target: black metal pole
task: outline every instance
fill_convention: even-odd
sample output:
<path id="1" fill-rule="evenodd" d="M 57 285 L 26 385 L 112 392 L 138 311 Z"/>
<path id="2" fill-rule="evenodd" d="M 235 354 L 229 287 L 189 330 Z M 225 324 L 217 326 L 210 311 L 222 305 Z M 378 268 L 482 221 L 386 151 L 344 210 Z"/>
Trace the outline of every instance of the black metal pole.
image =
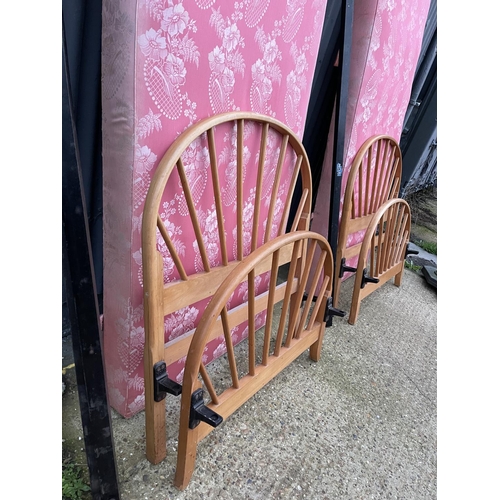
<path id="1" fill-rule="evenodd" d="M 119 491 L 111 424 L 102 354 L 102 334 L 99 318 L 99 313 L 84 192 L 82 188 L 82 176 L 74 120 L 69 77 L 64 25 L 63 20 L 62 150 L 62 204 L 63 270 L 70 323 L 82 423 L 91 489 L 94 500 L 119 500 Z"/>
<path id="2" fill-rule="evenodd" d="M 340 84 L 336 104 L 333 157 L 332 174 L 332 181 L 330 201 L 330 213 L 328 239 L 333 251 L 334 259 L 336 254 L 339 225 L 340 201 L 342 178 L 344 167 L 344 149 L 349 77 L 352 39 L 353 13 L 354 9 L 353 0 L 342 0 L 339 61 L 340 75 Z"/>

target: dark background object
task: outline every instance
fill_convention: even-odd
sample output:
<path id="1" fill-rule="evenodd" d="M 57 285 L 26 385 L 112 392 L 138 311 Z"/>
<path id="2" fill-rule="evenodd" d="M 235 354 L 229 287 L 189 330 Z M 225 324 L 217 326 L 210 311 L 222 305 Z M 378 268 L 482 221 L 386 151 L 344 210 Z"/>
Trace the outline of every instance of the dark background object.
<path id="1" fill-rule="evenodd" d="M 63 265 L 63 288 L 66 294 L 67 318 L 72 340 L 81 416 L 90 481 L 90 486 L 94 500 L 119 500 L 119 493 L 111 424 L 105 381 L 102 351 L 102 335 L 93 264 L 90 234 L 83 184 L 83 178 L 79 157 L 79 147 L 72 103 L 70 79 L 66 47 L 65 26 L 63 18 L 62 32 L 63 36 L 62 137 L 62 243 Z"/>

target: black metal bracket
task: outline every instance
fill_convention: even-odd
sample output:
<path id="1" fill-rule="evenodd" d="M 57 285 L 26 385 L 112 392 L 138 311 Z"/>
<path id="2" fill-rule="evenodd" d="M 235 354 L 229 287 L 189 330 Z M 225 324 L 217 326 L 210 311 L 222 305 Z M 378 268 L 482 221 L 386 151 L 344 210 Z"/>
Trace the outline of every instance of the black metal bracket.
<path id="1" fill-rule="evenodd" d="M 153 369 L 154 391 L 154 400 L 157 402 L 162 401 L 166 397 L 167 393 L 177 396 L 181 394 L 182 390 L 182 386 L 168 377 L 166 363 L 163 361 L 159 361 L 154 365 Z"/>
<path id="2" fill-rule="evenodd" d="M 325 315 L 324 319 L 326 323 L 326 327 L 328 327 L 332 326 L 332 322 L 333 316 L 344 317 L 345 317 L 346 313 L 346 312 L 339 309 L 333 307 L 333 302 L 332 297 L 328 297 L 326 306 L 325 311 Z"/>
<path id="3" fill-rule="evenodd" d="M 202 421 L 215 428 L 223 422 L 223 417 L 218 414 L 209 408 L 204 404 L 203 391 L 201 388 L 193 392 L 191 399 L 191 406 L 189 422 L 189 428 L 192 429 L 196 428 L 199 424 Z"/>
<path id="4" fill-rule="evenodd" d="M 379 279 L 368 276 L 367 275 L 367 268 L 363 269 L 363 270 L 360 288 L 363 289 L 367 283 L 372 283 L 376 284 L 379 283 Z"/>
<path id="5" fill-rule="evenodd" d="M 415 255 L 419 254 L 419 251 L 415 249 L 411 250 L 409 248 L 409 244 L 408 242 L 405 253 L 405 258 L 409 255 Z"/>
<path id="6" fill-rule="evenodd" d="M 355 273 L 357 269 L 353 267 L 345 265 L 346 259 L 347 258 L 342 258 L 340 263 L 339 278 L 343 278 L 345 272 L 351 272 Z"/>

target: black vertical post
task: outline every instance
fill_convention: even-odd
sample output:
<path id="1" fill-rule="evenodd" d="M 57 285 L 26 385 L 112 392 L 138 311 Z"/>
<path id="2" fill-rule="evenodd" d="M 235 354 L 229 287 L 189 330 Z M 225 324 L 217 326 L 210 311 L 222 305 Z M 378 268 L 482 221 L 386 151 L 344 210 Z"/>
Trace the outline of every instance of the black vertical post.
<path id="1" fill-rule="evenodd" d="M 339 227 L 340 199 L 343 169 L 344 169 L 344 151 L 346 119 L 350 65 L 350 59 L 351 53 L 354 0 L 342 0 L 339 61 L 340 75 L 340 82 L 336 105 L 332 174 L 332 182 L 330 200 L 330 214 L 328 240 L 333 251 L 334 259 L 336 254 Z"/>
<path id="2" fill-rule="evenodd" d="M 82 176 L 71 96 L 64 26 L 63 20 L 62 150 L 62 200 L 63 274 L 67 296 L 68 312 L 70 322 L 79 399 L 85 445 L 92 495 L 94 500 L 119 500 L 119 492 L 109 408 L 108 404 L 102 353 L 102 333 L 99 318 L 99 313 L 85 198 L 82 186 Z"/>

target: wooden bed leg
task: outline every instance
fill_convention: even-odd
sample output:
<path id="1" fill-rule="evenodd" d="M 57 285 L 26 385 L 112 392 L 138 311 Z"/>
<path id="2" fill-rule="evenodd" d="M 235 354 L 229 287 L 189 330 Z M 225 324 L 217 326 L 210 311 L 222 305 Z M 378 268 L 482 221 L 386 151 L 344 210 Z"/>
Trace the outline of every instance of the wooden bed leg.
<path id="1" fill-rule="evenodd" d="M 191 392 L 187 391 L 182 393 L 182 398 L 179 429 L 178 450 L 176 471 L 175 473 L 174 484 L 179 490 L 183 490 L 188 486 L 194 470 L 196 458 L 198 438 L 198 426 L 193 429 L 189 429 L 189 421 L 191 406 L 191 396 L 194 391 L 202 386 L 198 380 Z"/>
<path id="2" fill-rule="evenodd" d="M 148 387 L 148 385 L 152 386 L 152 380 L 149 384 L 147 379 L 152 379 L 152 374 L 148 377 L 145 377 L 146 393 L 145 419 L 146 421 L 146 454 L 148 461 L 155 465 L 165 459 L 166 455 L 166 418 L 165 414 L 166 408 L 165 400 L 158 402 L 154 402 L 153 387 Z"/>
<path id="3" fill-rule="evenodd" d="M 358 314 L 360 309 L 361 296 L 361 271 L 358 269 L 356 276 L 353 293 L 351 304 L 350 312 L 348 322 L 349 324 L 354 325 L 357 319 Z"/>
<path id="4" fill-rule="evenodd" d="M 179 436 L 179 444 L 176 471 L 175 474 L 174 484 L 178 489 L 182 491 L 188 486 L 194 470 L 197 450 L 197 444 L 198 428 L 193 429 L 189 429 L 189 417 L 184 418 L 180 425 Z"/>
<path id="5" fill-rule="evenodd" d="M 394 282 L 395 286 L 399 287 L 401 286 L 404 269 L 404 260 L 403 262 L 403 266 L 401 270 L 398 274 L 395 275 Z"/>
<path id="6" fill-rule="evenodd" d="M 324 321 L 321 325 L 318 336 L 318 340 L 313 344 L 310 347 L 309 356 L 311 360 L 317 362 L 320 358 L 322 345 L 325 331 L 326 327 L 326 323 Z"/>
<path id="7" fill-rule="evenodd" d="M 164 328 L 163 305 L 163 262 L 161 254 L 157 252 L 156 259 L 156 273 L 149 277 L 150 288 L 144 299 L 145 324 L 146 338 L 144 352 L 145 407 L 146 435 L 146 457 L 153 464 L 159 464 L 166 456 L 166 417 L 165 412 L 166 408 L 165 399 L 157 403 L 154 399 L 154 366 L 158 361 L 162 361 L 164 357 Z"/>

